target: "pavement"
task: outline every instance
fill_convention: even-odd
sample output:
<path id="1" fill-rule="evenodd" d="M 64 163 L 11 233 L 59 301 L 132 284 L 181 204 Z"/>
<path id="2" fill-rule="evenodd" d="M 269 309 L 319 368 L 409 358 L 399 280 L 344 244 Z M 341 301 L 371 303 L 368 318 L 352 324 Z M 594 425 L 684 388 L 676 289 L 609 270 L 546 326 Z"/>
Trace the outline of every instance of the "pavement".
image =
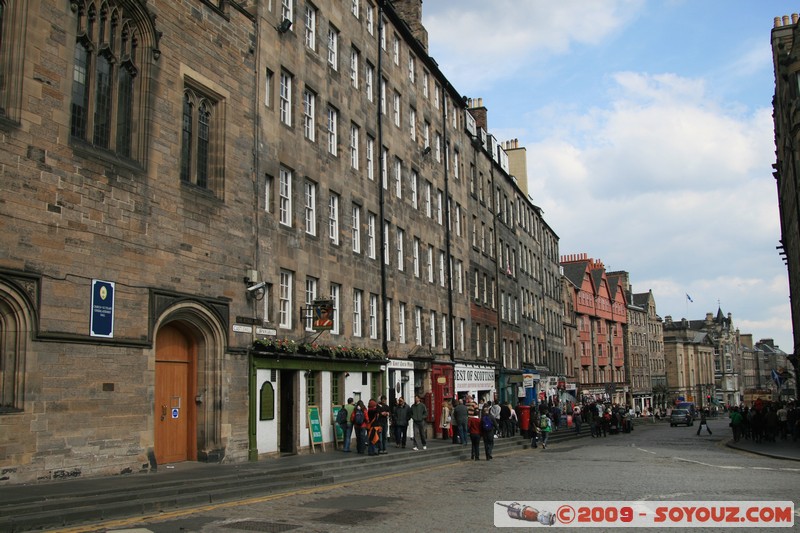
<path id="1" fill-rule="evenodd" d="M 375 457 L 340 451 L 328 446 L 326 451 L 234 464 L 216 464 L 189 462 L 161 465 L 156 472 L 0 486 L 0 531 L 10 533 L 64 527 L 153 514 L 172 510 L 350 481 L 375 476 L 377 466 L 382 473 L 400 472 L 469 459 L 470 446 L 453 445 L 450 440 L 428 439 L 427 450 L 413 451 L 411 443 L 404 449 L 388 445 L 388 454 Z M 730 448 L 780 459 L 800 461 L 800 441 L 782 440 L 759 443 L 743 439 L 737 442 L 730 438 L 726 444 Z M 529 440 L 518 436 L 495 441 L 495 455 L 501 457 L 528 446 Z M 559 442 L 578 440 L 590 434 L 585 424 L 579 436 L 572 430 L 560 430 L 551 434 L 550 444 L 554 449 Z M 656 427 L 645 420 L 636 423 L 638 428 Z M 627 437 L 623 434 L 610 437 Z"/>

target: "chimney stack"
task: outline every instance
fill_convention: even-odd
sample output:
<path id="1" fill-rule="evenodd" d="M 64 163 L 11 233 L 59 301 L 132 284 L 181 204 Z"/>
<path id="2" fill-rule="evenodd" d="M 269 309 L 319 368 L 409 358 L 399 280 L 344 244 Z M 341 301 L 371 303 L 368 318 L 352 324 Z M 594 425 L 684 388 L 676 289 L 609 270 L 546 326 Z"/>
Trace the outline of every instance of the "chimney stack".
<path id="1" fill-rule="evenodd" d="M 422 24 L 422 0 L 393 0 L 390 4 L 396 13 L 402 18 L 409 28 L 412 34 L 422 46 L 428 54 L 428 35 L 427 31 Z"/>

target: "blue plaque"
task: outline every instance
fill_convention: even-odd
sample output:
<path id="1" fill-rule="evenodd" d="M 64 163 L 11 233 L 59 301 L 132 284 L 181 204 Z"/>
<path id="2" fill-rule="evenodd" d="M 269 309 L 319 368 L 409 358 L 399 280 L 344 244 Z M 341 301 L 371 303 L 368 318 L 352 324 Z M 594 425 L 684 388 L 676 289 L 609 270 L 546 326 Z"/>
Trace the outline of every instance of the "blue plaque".
<path id="1" fill-rule="evenodd" d="M 113 338 L 114 312 L 114 296 L 115 284 L 112 282 L 97 280 L 92 280 L 92 287 L 90 331 L 91 336 Z"/>

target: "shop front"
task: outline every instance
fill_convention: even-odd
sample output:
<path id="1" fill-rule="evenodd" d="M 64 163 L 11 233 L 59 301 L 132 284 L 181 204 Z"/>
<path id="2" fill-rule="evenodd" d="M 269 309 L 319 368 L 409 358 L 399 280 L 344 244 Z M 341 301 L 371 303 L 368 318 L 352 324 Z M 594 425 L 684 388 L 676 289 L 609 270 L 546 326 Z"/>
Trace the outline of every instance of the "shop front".
<path id="1" fill-rule="evenodd" d="M 467 395 L 471 395 L 479 404 L 488 401 L 495 401 L 497 393 L 495 377 L 495 367 L 490 365 L 480 364 L 459 363 L 455 365 L 454 379 L 455 377 L 455 391 L 457 397 L 463 398 Z"/>

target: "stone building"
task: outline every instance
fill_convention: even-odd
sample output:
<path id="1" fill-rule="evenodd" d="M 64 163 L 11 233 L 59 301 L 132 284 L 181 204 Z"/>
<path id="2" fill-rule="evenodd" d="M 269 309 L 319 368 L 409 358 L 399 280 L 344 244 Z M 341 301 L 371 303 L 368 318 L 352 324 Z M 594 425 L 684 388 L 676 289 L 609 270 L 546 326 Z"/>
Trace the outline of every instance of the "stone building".
<path id="1" fill-rule="evenodd" d="M 440 402 L 456 395 L 513 396 L 522 372 L 535 366 L 563 373 L 558 238 L 511 171 L 507 150 L 489 134 L 481 105 L 463 99 L 428 53 L 420 0 L 331 2 L 271 2 L 128 0 L 2 0 L 0 14 L 0 161 L 0 212 L 7 224 L 0 250 L 0 302 L 4 345 L 0 375 L 0 468 L 5 482 L 147 471 L 167 462 L 254 460 L 307 451 L 314 444 L 333 441 L 332 407 L 347 399 L 422 395 L 437 429 Z"/>
<path id="2" fill-rule="evenodd" d="M 794 375 L 798 376 L 798 355 L 800 351 L 800 199 L 800 171 L 796 163 L 800 149 L 800 118 L 795 111 L 800 99 L 800 26 L 800 16 L 793 14 L 775 18 L 771 36 L 775 84 L 775 91 L 773 99 L 773 114 L 775 133 L 776 161 L 773 174 L 776 181 L 781 230 L 781 238 L 778 248 L 786 263 L 789 283 L 790 305 L 794 344 L 788 356 Z M 793 396 L 798 398 L 798 388 L 794 389 Z"/>
<path id="3" fill-rule="evenodd" d="M 673 322 L 671 316 L 666 316 L 664 323 L 664 356 L 666 363 L 666 378 L 668 390 L 668 404 L 672 405 L 679 401 L 694 402 L 698 408 L 707 408 L 706 396 L 714 396 L 715 386 L 715 345 L 709 333 L 693 328 L 685 318 L 679 322 Z"/>

